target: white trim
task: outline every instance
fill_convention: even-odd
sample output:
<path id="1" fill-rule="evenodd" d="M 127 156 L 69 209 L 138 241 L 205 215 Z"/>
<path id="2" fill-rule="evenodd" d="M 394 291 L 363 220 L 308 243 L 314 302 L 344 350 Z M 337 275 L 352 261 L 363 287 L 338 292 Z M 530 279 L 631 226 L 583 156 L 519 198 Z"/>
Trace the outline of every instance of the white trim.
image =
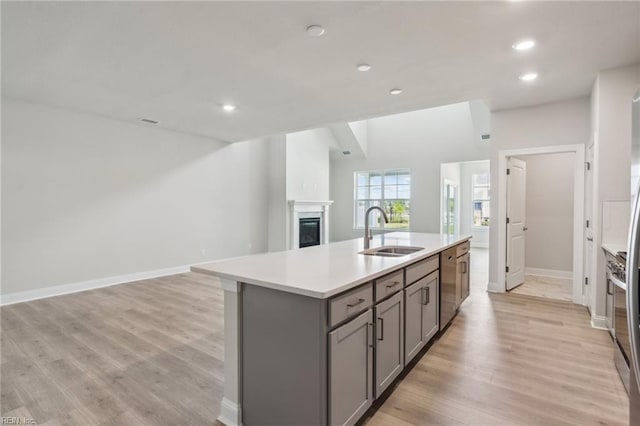
<path id="1" fill-rule="evenodd" d="M 567 279 L 573 278 L 573 271 L 556 270 L 539 268 L 525 267 L 525 275 L 531 275 L 549 277 Z"/>
<path id="2" fill-rule="evenodd" d="M 498 232 L 497 269 L 498 273 L 496 286 L 500 292 L 506 291 L 505 269 L 506 265 L 506 226 L 501 225 L 506 223 L 506 212 L 507 208 L 506 197 L 506 177 L 507 161 L 509 157 L 530 155 L 574 152 L 576 154 L 574 168 L 574 200 L 573 241 L 573 283 L 572 302 L 578 304 L 584 304 L 583 287 L 584 230 L 583 226 L 584 216 L 584 190 L 585 180 L 584 175 L 585 145 L 581 144 L 564 145 L 504 150 L 498 151 L 498 195 L 497 220 L 491 222 L 498 224 Z"/>
<path id="3" fill-rule="evenodd" d="M 0 296 L 0 306 L 8 305 L 18 303 L 79 292 L 122 284 L 130 283 L 130 282 L 190 272 L 190 265 L 179 266 L 150 271 L 141 272 L 109 277 L 68 284 L 47 287 L 33 290 L 11 293 Z"/>
<path id="4" fill-rule="evenodd" d="M 501 293 L 505 292 L 505 290 L 504 286 L 500 287 L 498 284 L 498 283 L 493 282 L 489 282 L 488 285 L 487 291 L 491 293 Z"/>
<path id="5" fill-rule="evenodd" d="M 240 283 L 226 279 L 222 279 L 224 291 L 224 377 L 223 398 L 220 404 L 220 416 L 218 420 L 228 426 L 242 425 L 242 385 L 241 381 L 242 373 L 242 310 L 241 295 L 242 287 Z"/>
<path id="6" fill-rule="evenodd" d="M 609 330 L 607 317 L 603 316 L 594 316 L 591 320 L 591 327 L 597 329 L 605 330 Z"/>
<path id="7" fill-rule="evenodd" d="M 234 403 L 225 397 L 221 400 L 220 409 L 220 414 L 217 420 L 227 426 L 242 426 L 241 415 L 241 408 L 239 404 Z"/>
<path id="8" fill-rule="evenodd" d="M 474 242 L 472 239 L 471 242 L 471 248 L 489 248 L 489 243 L 487 242 Z"/>

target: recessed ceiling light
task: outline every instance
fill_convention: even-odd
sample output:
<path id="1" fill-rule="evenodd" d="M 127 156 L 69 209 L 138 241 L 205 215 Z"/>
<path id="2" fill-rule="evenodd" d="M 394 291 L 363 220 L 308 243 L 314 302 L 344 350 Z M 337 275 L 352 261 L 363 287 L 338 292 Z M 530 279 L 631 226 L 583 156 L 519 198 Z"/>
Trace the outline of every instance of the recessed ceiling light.
<path id="1" fill-rule="evenodd" d="M 224 111 L 228 112 L 232 112 L 236 110 L 236 106 L 231 104 L 224 104 L 222 107 Z"/>
<path id="2" fill-rule="evenodd" d="M 307 30 L 308 35 L 315 37 L 319 37 L 323 35 L 325 33 L 325 29 L 322 27 L 318 25 L 312 25 L 308 27 L 307 26 L 306 32 Z"/>
<path id="3" fill-rule="evenodd" d="M 396 88 L 392 89 L 390 91 L 391 96 L 392 95 L 397 95 L 402 93 L 402 89 Z"/>
<path id="4" fill-rule="evenodd" d="M 357 65 L 357 70 L 363 72 L 369 71 L 371 68 L 372 67 L 368 64 L 364 63 Z"/>
<path id="5" fill-rule="evenodd" d="M 534 72 L 529 72 L 531 73 L 526 73 L 519 76 L 519 79 L 526 82 L 535 80 L 538 76 L 538 74 Z"/>
<path id="6" fill-rule="evenodd" d="M 526 39 L 528 40 L 523 40 L 516 43 L 517 44 L 511 45 L 514 50 L 522 51 L 530 49 L 534 47 L 535 45 L 535 41 L 531 39 Z"/>

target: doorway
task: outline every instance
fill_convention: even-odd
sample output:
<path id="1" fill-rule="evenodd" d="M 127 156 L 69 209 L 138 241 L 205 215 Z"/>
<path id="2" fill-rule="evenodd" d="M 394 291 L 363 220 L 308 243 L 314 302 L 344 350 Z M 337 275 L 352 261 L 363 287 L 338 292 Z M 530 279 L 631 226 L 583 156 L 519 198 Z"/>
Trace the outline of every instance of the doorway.
<path id="1" fill-rule="evenodd" d="M 526 294 L 572 301 L 584 305 L 583 273 L 584 269 L 583 257 L 584 177 L 584 145 L 563 146 L 504 151 L 499 152 L 499 200 L 498 211 L 499 229 L 498 265 L 502 264 L 504 273 L 499 284 L 506 290 Z"/>
<path id="2" fill-rule="evenodd" d="M 444 178 L 443 189 L 443 209 L 442 213 L 443 221 L 442 233 L 446 235 L 456 235 L 458 232 L 458 185 L 454 182 Z"/>
<path id="3" fill-rule="evenodd" d="M 471 235 L 471 246 L 475 248 L 489 248 L 490 212 L 490 163 L 487 159 L 478 161 L 472 161 L 441 164 L 441 187 L 440 232 L 446 235 Z"/>

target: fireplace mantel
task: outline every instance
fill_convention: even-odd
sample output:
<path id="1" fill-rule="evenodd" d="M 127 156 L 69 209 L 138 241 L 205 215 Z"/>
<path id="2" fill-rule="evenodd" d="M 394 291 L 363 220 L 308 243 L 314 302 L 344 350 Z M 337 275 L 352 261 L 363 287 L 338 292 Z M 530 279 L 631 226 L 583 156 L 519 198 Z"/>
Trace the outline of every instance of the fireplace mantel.
<path id="1" fill-rule="evenodd" d="M 299 248 L 299 218 L 319 217 L 321 229 L 321 244 L 327 244 L 329 241 L 329 207 L 333 204 L 333 200 L 288 200 L 290 212 L 289 216 L 290 220 L 290 234 L 289 249 L 295 249 Z"/>

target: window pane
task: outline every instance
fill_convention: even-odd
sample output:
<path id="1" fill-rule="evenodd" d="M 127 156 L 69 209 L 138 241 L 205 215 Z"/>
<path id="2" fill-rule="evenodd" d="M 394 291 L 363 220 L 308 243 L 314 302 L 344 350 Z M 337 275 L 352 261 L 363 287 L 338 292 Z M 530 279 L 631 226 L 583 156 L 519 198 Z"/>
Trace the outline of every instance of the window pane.
<path id="1" fill-rule="evenodd" d="M 374 199 L 378 199 L 382 198 L 382 187 L 380 186 L 372 186 L 371 185 L 370 190 L 369 198 Z"/>
<path id="2" fill-rule="evenodd" d="M 398 185 L 397 188 L 397 198 L 402 198 L 409 199 L 410 197 L 410 185 Z"/>
<path id="3" fill-rule="evenodd" d="M 397 193 L 397 186 L 393 185 L 393 186 L 386 185 L 384 189 L 384 195 L 385 199 L 393 199 L 398 198 Z"/>
<path id="4" fill-rule="evenodd" d="M 370 173 L 369 176 L 369 184 L 373 186 L 374 185 L 381 185 L 382 183 L 381 174 L 379 173 Z"/>
<path id="5" fill-rule="evenodd" d="M 357 199 L 368 199 L 369 197 L 369 187 L 358 187 L 357 190 Z"/>
<path id="6" fill-rule="evenodd" d="M 397 176 L 397 180 L 398 184 L 402 184 L 409 185 L 411 182 L 411 177 L 409 173 L 407 172 L 399 172 Z"/>
<path id="7" fill-rule="evenodd" d="M 473 190 L 473 196 L 474 200 L 488 200 L 489 198 L 489 188 L 485 187 L 475 187 Z"/>
<path id="8" fill-rule="evenodd" d="M 357 185 L 359 186 L 363 186 L 368 185 L 369 174 L 366 172 L 359 172 L 361 173 L 357 173 Z"/>
<path id="9" fill-rule="evenodd" d="M 474 186 L 479 185 L 489 185 L 489 174 L 481 174 L 479 175 L 473 175 L 473 184 Z"/>
<path id="10" fill-rule="evenodd" d="M 397 182 L 397 173 L 395 172 L 387 172 L 385 175 L 385 185 L 395 185 Z"/>

